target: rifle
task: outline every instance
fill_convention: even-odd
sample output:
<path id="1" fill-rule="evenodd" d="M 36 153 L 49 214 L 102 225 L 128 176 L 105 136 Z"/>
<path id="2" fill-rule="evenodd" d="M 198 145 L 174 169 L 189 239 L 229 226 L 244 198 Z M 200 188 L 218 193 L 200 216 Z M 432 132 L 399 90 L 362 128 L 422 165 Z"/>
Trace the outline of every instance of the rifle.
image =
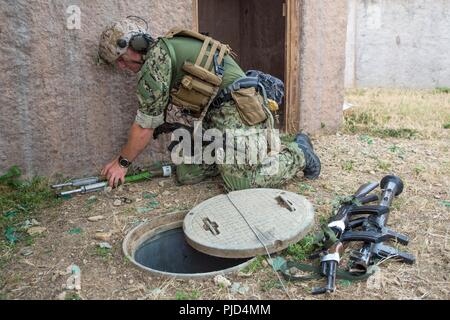
<path id="1" fill-rule="evenodd" d="M 323 249 L 318 253 L 311 255 L 310 259 L 320 258 L 320 268 L 313 266 L 291 261 L 282 265 L 280 269 L 285 279 L 290 281 L 309 280 L 325 276 L 327 280 L 326 286 L 321 288 L 314 288 L 311 294 L 320 294 L 334 292 L 336 288 L 336 276 L 355 281 L 368 279 L 378 268 L 373 262 L 378 259 L 397 257 L 410 264 L 414 263 L 415 257 L 408 253 L 403 252 L 382 243 L 393 238 L 402 244 L 408 244 L 410 238 L 386 228 L 389 212 L 389 207 L 394 197 L 402 192 L 403 184 L 400 178 L 395 176 L 385 176 L 381 181 L 380 185 L 382 190 L 381 199 L 379 205 L 365 205 L 365 204 L 379 199 L 377 195 L 367 195 L 379 185 L 378 183 L 369 183 L 361 186 L 355 194 L 348 200 L 342 203 L 337 212 L 316 236 L 315 243 Z M 338 267 L 347 242 L 361 241 L 365 242 L 360 250 L 351 254 L 351 267 L 349 271 L 340 270 Z M 316 276 L 295 276 L 290 273 L 290 268 L 296 268 L 303 271 L 316 273 Z M 367 216 L 351 219 L 356 215 L 363 214 Z"/>
<path id="2" fill-rule="evenodd" d="M 52 189 L 61 189 L 65 187 L 78 187 L 78 188 L 58 193 L 57 195 L 61 197 L 80 193 L 81 194 L 105 190 L 108 185 L 108 181 L 101 177 L 90 177 L 88 178 L 76 179 L 65 183 L 57 184 L 51 186 Z M 125 183 L 129 183 L 141 181 L 150 179 L 154 177 L 169 177 L 175 169 L 175 165 L 169 164 L 164 165 L 159 163 L 153 164 L 151 168 L 138 174 L 127 176 L 125 178 Z"/>
<path id="3" fill-rule="evenodd" d="M 410 239 L 406 236 L 393 231 L 386 227 L 389 216 L 389 209 L 394 197 L 401 194 L 404 186 L 402 181 L 398 176 L 388 175 L 383 178 L 380 185 L 383 190 L 379 206 L 386 208 L 385 212 L 379 215 L 370 217 L 366 220 L 355 223 L 355 226 L 361 226 L 363 231 L 352 231 L 347 235 L 351 238 L 365 240 L 363 247 L 358 251 L 354 251 L 351 255 L 352 264 L 354 269 L 361 272 L 365 272 L 369 265 L 373 264 L 375 259 L 393 258 L 397 258 L 408 264 L 413 264 L 415 261 L 415 257 L 408 253 L 400 251 L 392 247 L 386 245 L 382 242 L 393 239 L 403 245 L 407 245 Z M 374 239 L 378 239 L 378 241 L 371 241 Z"/>
<path id="4" fill-rule="evenodd" d="M 317 288 L 313 288 L 312 295 L 334 292 L 336 288 L 336 275 L 338 266 L 342 255 L 344 251 L 344 247 L 342 239 L 345 235 L 346 230 L 348 230 L 350 222 L 350 218 L 354 215 L 366 214 L 373 215 L 378 213 L 384 211 L 384 207 L 369 205 L 363 205 L 378 200 L 378 195 L 367 195 L 372 191 L 379 186 L 378 182 L 363 184 L 347 201 L 340 206 L 335 216 L 330 219 L 328 224 L 323 231 L 322 241 L 327 249 L 323 251 L 319 254 L 320 258 L 320 273 L 327 278 L 327 283 L 325 287 Z"/>

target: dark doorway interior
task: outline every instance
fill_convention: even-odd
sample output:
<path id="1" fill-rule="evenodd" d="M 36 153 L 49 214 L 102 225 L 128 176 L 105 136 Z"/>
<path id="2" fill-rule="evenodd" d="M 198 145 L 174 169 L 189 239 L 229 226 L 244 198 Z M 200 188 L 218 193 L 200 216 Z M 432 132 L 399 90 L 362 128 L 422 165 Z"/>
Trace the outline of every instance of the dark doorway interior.
<path id="1" fill-rule="evenodd" d="M 260 70 L 273 75 L 285 81 L 285 41 L 286 20 L 283 14 L 283 6 L 284 0 L 198 0 L 198 9 L 199 31 L 208 33 L 212 37 L 224 43 L 229 44 L 238 55 L 237 59 L 244 71 L 252 69 Z M 283 128 L 284 106 L 280 106 L 280 127 Z"/>

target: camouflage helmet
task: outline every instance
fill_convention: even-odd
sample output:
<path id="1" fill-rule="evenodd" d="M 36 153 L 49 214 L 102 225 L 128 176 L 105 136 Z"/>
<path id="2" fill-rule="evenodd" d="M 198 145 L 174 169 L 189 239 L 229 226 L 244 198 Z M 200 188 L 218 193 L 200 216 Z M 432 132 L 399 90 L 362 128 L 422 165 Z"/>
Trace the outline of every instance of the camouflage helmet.
<path id="1" fill-rule="evenodd" d="M 99 45 L 99 57 L 108 63 L 112 64 L 121 56 L 127 52 L 129 41 L 133 35 L 141 33 L 147 33 L 145 25 L 144 27 L 145 20 L 141 19 L 137 20 L 130 16 L 123 20 L 114 23 L 110 25 L 102 32 Z M 121 39 L 126 40 L 126 44 L 123 48 L 118 45 L 118 41 Z"/>

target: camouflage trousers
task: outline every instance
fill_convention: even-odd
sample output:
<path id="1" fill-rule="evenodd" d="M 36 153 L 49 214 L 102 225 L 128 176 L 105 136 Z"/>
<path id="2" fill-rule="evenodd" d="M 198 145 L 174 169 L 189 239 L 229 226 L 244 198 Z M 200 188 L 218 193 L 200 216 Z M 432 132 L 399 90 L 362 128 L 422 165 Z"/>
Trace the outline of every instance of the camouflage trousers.
<path id="1" fill-rule="evenodd" d="M 248 162 L 250 161 L 207 165 L 182 164 L 177 167 L 177 173 L 178 181 L 182 184 L 190 184 L 197 183 L 208 177 L 215 176 L 220 174 L 224 182 L 226 189 L 230 191 L 252 188 L 263 188 L 278 187 L 286 182 L 296 176 L 296 174 L 304 169 L 305 163 L 304 154 L 294 141 L 283 145 L 280 150 L 273 156 L 269 156 L 264 161 Z M 264 122 L 253 126 L 249 126 L 242 122 L 240 115 L 234 104 L 234 101 L 224 102 L 220 108 L 214 108 L 210 110 L 204 120 L 203 125 L 203 130 L 213 129 L 217 129 L 224 133 L 227 130 L 244 133 L 257 131 L 267 129 L 267 124 Z M 239 149 L 238 143 L 234 142 L 234 148 Z M 236 155 L 240 152 L 236 150 Z"/>

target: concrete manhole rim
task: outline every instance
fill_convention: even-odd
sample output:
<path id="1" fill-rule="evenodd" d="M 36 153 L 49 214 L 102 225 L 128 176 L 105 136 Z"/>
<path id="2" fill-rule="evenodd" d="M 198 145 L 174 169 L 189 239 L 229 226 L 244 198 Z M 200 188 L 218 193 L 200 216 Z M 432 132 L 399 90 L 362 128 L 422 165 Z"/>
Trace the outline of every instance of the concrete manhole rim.
<path id="1" fill-rule="evenodd" d="M 243 269 L 254 261 L 257 257 L 249 258 L 249 260 L 235 266 L 229 268 L 216 271 L 201 273 L 180 273 L 166 272 L 148 267 L 136 261 L 132 254 L 129 253 L 128 247 L 132 237 L 141 229 L 156 221 L 160 220 L 164 221 L 169 220 L 173 217 L 179 216 L 182 218 L 175 221 L 169 222 L 163 225 L 170 225 L 170 228 L 166 229 L 166 231 L 182 227 L 184 216 L 190 211 L 179 211 L 156 217 L 147 221 L 141 223 L 129 231 L 122 242 L 122 250 L 125 257 L 127 259 L 132 263 L 134 267 L 147 271 L 154 275 L 171 278 L 187 279 L 198 278 L 210 278 L 219 275 L 223 275 L 233 273 Z M 159 226 L 153 227 L 140 238 L 150 234 L 150 236 L 139 242 L 141 244 L 156 234 L 152 234 L 152 230 L 161 228 L 163 224 Z"/>

